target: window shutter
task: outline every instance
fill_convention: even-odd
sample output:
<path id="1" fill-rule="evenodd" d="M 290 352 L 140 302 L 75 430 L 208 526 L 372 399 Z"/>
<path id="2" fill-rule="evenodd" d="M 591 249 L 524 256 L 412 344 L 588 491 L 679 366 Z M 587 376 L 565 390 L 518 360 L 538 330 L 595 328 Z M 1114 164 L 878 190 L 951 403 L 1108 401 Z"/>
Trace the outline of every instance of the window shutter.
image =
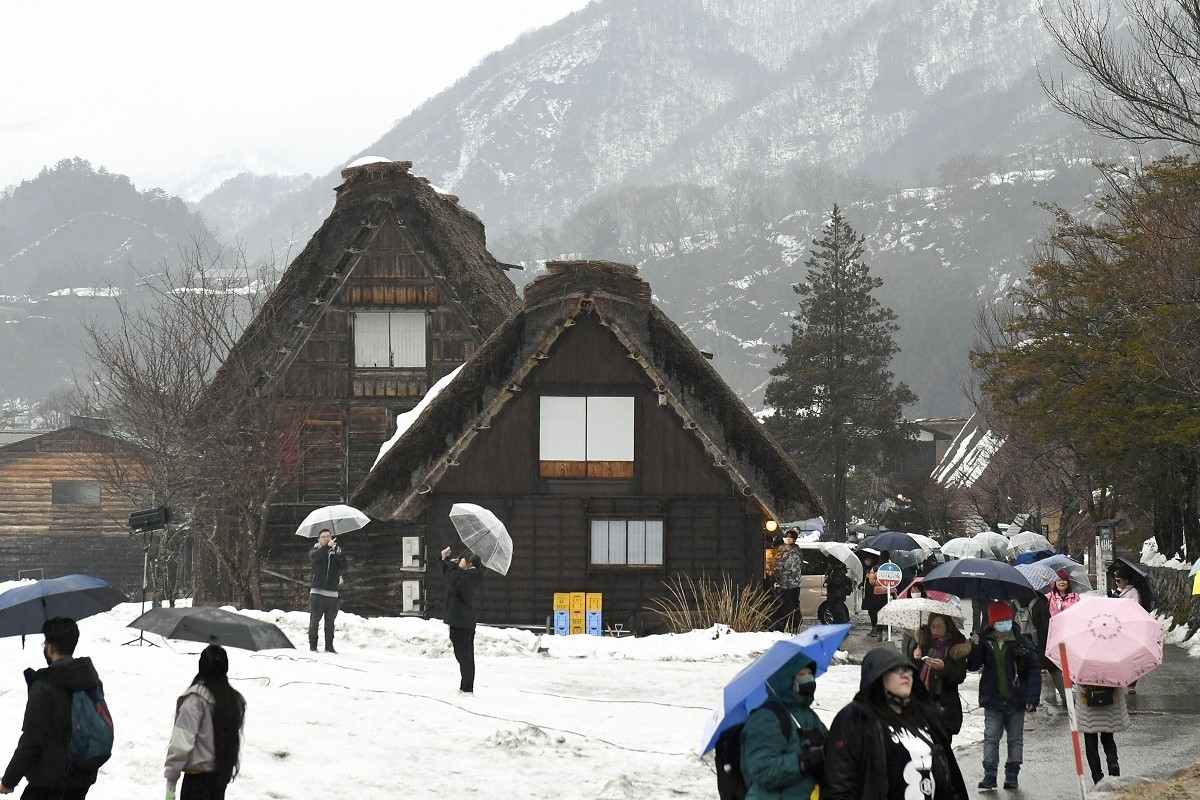
<path id="1" fill-rule="evenodd" d="M 390 355 L 388 313 L 361 312 L 354 315 L 354 337 L 355 365 L 359 367 L 376 368 L 386 368 L 391 366 Z"/>
<path id="2" fill-rule="evenodd" d="M 635 403 L 633 397 L 588 397 L 586 413 L 587 427 L 587 461 L 614 462 L 634 462 L 634 427 Z"/>
<path id="3" fill-rule="evenodd" d="M 402 611 L 407 613 L 418 612 L 422 611 L 421 592 L 421 582 L 418 580 L 405 580 L 401 582 L 402 588 Z"/>
<path id="4" fill-rule="evenodd" d="M 399 368 L 422 368 L 426 366 L 426 316 L 424 312 L 391 313 L 391 345 L 393 366 Z"/>
<path id="5" fill-rule="evenodd" d="M 646 565 L 646 537 L 647 521 L 632 520 L 627 523 L 627 564 Z"/>
<path id="6" fill-rule="evenodd" d="M 564 397 L 542 396 L 540 402 L 539 447 L 541 461 L 587 461 L 586 437 L 587 433 L 587 399 L 583 397 Z"/>
<path id="7" fill-rule="evenodd" d="M 609 564 L 626 564 L 626 522 L 622 520 L 609 520 L 608 551 Z"/>
<path id="8" fill-rule="evenodd" d="M 650 520 L 645 523 L 646 527 L 645 536 L 645 564 L 660 565 L 664 564 L 663 550 L 664 546 L 663 525 L 663 520 Z"/>
<path id="9" fill-rule="evenodd" d="M 421 557 L 420 537 L 414 536 L 402 537 L 402 564 L 402 569 L 420 570 L 425 568 Z"/>

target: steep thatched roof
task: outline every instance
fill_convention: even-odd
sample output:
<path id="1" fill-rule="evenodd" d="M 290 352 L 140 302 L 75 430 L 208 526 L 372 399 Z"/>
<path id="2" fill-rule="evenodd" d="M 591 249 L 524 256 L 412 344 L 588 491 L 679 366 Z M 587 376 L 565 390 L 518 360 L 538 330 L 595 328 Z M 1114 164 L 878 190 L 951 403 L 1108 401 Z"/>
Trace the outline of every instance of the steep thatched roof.
<path id="1" fill-rule="evenodd" d="M 252 381 L 237 381 L 234 385 L 256 384 L 260 393 L 282 375 L 300 350 L 329 299 L 336 296 L 379 231 L 386 224 L 401 224 L 420 244 L 448 298 L 457 304 L 469 323 L 485 337 L 498 326 L 520 305 L 513 284 L 504 274 L 504 268 L 486 249 L 484 226 L 476 215 L 458 205 L 457 197 L 436 191 L 427 179 L 410 174 L 411 161 L 370 163 L 345 169 L 333 211 L 286 270 L 260 312 L 243 333 L 210 386 L 209 396 L 219 396 L 236 372 L 257 378 Z"/>
<path id="2" fill-rule="evenodd" d="M 524 306 L 496 330 L 355 491 L 352 502 L 375 518 L 412 520 L 423 510 L 424 500 L 449 465 L 467 448 L 481 426 L 488 425 L 514 393 L 507 387 L 520 386 L 566 328 L 581 314 L 595 314 L 644 372 L 648 381 L 676 413 L 683 427 L 698 436 L 739 492 L 755 499 L 776 519 L 810 518 L 822 514 L 819 500 L 791 460 L 686 335 L 651 300 L 650 287 L 631 266 L 606 261 L 549 262 L 547 273 L 526 287 Z"/>

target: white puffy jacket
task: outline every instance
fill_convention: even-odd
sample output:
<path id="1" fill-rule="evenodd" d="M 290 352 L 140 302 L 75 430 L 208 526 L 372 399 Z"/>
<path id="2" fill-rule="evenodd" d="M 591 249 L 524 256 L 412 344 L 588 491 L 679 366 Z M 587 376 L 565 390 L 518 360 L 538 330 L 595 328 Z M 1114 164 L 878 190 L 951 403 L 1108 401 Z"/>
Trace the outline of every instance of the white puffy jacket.
<path id="1" fill-rule="evenodd" d="M 195 773 L 210 772 L 216 768 L 215 748 L 212 715 L 215 698 L 205 686 L 197 684 L 192 686 L 179 698 L 174 727 L 166 757 L 164 773 L 168 787 L 174 787 L 183 772 Z"/>

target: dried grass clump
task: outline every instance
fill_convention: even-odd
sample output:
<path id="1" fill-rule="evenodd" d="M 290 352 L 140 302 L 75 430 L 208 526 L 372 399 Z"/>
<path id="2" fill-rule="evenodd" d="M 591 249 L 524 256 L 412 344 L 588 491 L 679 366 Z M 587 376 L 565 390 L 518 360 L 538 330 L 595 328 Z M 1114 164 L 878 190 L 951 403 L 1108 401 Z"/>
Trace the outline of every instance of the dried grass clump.
<path id="1" fill-rule="evenodd" d="M 718 624 L 725 625 L 734 631 L 743 632 L 767 630 L 779 612 L 779 603 L 770 591 L 760 586 L 749 584 L 738 586 L 728 574 L 723 573 L 716 579 L 701 575 L 698 579 L 688 575 L 675 575 L 664 582 L 666 593 L 650 599 L 645 610 L 660 619 L 672 633 L 682 633 L 699 629 L 707 629 Z"/>

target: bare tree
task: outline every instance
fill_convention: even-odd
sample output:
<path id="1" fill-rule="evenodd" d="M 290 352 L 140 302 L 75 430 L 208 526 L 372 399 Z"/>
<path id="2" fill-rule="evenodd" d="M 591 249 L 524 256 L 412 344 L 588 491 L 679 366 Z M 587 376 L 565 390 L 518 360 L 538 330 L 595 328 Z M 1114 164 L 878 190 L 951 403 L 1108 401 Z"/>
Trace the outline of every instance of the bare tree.
<path id="1" fill-rule="evenodd" d="M 1125 0 L 1117 13 L 1107 1 L 1101 7 L 1088 0 L 1059 0 L 1041 7 L 1043 22 L 1068 62 L 1083 73 L 1086 85 L 1077 85 L 1064 75 L 1040 74 L 1041 85 L 1053 104 L 1104 137 L 1136 142 L 1166 142 L 1200 147 L 1200 0 Z"/>

